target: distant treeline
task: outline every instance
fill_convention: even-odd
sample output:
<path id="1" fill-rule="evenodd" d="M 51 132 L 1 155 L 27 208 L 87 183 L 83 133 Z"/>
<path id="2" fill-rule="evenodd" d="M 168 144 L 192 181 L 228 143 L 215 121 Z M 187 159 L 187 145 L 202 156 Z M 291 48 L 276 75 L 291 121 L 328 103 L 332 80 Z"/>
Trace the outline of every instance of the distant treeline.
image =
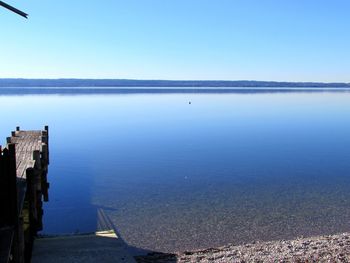
<path id="1" fill-rule="evenodd" d="M 142 80 L 120 79 L 23 79 L 5 78 L 0 80 L 0 87 L 166 87 L 173 88 L 178 87 L 187 88 L 196 87 L 194 88 L 216 87 L 220 88 L 239 87 L 258 87 L 281 88 L 286 88 L 290 87 L 301 88 L 311 87 L 320 88 L 334 88 L 339 87 L 350 88 L 350 83 L 332 83 L 310 82 L 286 82 L 264 81 L 230 81 L 184 80 Z"/>

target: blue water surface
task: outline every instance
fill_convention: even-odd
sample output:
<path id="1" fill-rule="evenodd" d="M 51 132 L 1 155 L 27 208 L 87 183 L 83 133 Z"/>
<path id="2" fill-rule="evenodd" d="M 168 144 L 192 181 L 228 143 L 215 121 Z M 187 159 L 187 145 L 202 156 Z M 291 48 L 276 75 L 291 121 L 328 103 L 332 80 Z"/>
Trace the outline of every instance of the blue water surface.
<path id="1" fill-rule="evenodd" d="M 35 95 L 1 95 L 0 100 L 2 107 L 0 136 L 4 140 L 17 125 L 24 129 L 40 129 L 46 124 L 50 126 L 49 202 L 45 205 L 43 234 L 79 233 L 95 231 L 112 224 L 131 247 L 156 251 L 174 251 L 195 249 L 262 240 L 282 239 L 350 231 L 350 93 L 345 91 L 339 92 L 299 92 L 272 92 L 212 94 L 189 93 L 183 94 L 145 94 Z"/>

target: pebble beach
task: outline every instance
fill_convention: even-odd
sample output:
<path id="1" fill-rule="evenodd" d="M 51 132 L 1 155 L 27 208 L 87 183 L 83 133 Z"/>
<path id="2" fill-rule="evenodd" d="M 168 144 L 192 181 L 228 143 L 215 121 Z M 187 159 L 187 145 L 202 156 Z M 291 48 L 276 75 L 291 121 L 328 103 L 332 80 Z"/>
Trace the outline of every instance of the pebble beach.
<path id="1" fill-rule="evenodd" d="M 177 253 L 172 254 L 152 253 L 145 256 L 136 257 L 137 262 L 142 263 L 149 263 L 153 262 L 158 263 L 187 262 L 220 263 L 231 262 L 235 263 L 252 262 L 350 262 L 350 233 L 342 233 L 342 234 L 323 236 L 318 236 L 306 238 L 300 238 L 292 240 L 284 240 L 265 242 L 256 242 L 240 245 L 230 245 L 217 248 L 213 248 L 189 252 Z"/>

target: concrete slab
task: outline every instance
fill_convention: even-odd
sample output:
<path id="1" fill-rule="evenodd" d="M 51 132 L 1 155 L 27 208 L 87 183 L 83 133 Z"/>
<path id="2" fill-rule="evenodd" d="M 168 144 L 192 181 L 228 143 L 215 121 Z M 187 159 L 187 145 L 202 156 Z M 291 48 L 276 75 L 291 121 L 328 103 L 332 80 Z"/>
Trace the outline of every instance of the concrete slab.
<path id="1" fill-rule="evenodd" d="M 113 230 L 108 231 L 95 232 L 94 234 L 63 236 L 39 238 L 35 240 L 33 249 L 32 260 L 33 263 L 39 263 L 43 262 L 48 263 L 54 263 L 63 262 L 67 263 L 90 262 L 102 262 L 133 263 L 137 263 L 127 250 L 127 247 L 123 240 L 117 236 Z"/>

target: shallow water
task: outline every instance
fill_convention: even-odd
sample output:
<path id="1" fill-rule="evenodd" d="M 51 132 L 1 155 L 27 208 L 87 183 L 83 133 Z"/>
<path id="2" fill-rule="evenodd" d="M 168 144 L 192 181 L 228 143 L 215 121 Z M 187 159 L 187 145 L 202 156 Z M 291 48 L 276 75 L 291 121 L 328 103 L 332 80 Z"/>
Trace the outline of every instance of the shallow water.
<path id="1" fill-rule="evenodd" d="M 47 123 L 50 127 L 50 165 L 49 169 L 50 201 L 45 205 L 44 230 L 45 234 L 60 233 L 89 232 L 98 229 L 105 214 L 129 245 L 136 248 L 163 251 L 189 250 L 233 243 L 238 244 L 255 240 L 267 240 L 350 231 L 350 92 L 330 92 L 258 93 L 199 94 L 194 93 L 178 94 L 120 94 L 58 95 L 4 95 L 0 97 L 2 107 L 0 137 L 4 140 L 18 124 L 24 129 L 40 129 Z"/>

